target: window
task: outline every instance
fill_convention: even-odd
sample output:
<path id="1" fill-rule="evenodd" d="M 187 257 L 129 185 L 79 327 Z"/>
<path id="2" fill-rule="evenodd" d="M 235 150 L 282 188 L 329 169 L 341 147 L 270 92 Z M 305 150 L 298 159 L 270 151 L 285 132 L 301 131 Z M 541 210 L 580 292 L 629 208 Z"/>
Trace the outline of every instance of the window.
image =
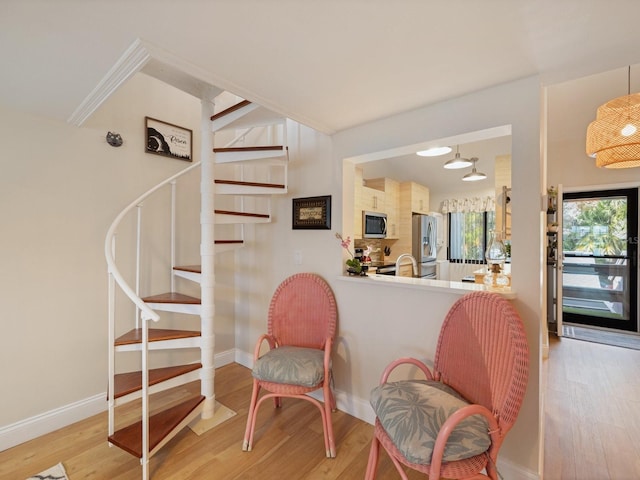
<path id="1" fill-rule="evenodd" d="M 449 225 L 448 261 L 456 263 L 470 263 L 481 264 L 485 263 L 485 251 L 490 235 L 491 230 L 495 229 L 495 211 L 485 211 L 481 212 L 452 212 L 448 213 Z"/>

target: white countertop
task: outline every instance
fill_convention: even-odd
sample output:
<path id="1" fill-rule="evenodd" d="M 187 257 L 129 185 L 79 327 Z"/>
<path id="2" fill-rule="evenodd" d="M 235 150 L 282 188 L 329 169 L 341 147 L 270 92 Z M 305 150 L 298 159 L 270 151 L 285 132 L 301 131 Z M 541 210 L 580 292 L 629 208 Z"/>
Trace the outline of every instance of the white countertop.
<path id="1" fill-rule="evenodd" d="M 515 291 L 509 287 L 495 288 L 491 288 L 482 284 L 456 281 L 432 280 L 399 276 L 371 274 L 366 276 L 346 276 L 340 277 L 346 280 L 362 282 L 369 282 L 373 285 L 389 287 L 408 288 L 414 288 L 433 291 L 445 289 L 457 293 L 464 294 L 473 291 L 489 291 L 497 293 L 507 299 L 515 299 L 517 296 Z"/>

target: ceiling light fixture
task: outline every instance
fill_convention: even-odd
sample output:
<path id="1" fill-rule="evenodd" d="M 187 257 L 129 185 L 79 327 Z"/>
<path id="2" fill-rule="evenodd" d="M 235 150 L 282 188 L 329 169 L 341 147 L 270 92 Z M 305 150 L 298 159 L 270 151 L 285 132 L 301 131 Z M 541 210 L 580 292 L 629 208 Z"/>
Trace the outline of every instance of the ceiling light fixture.
<path id="1" fill-rule="evenodd" d="M 472 165 L 472 161 L 468 159 L 460 157 L 459 146 L 456 146 L 456 153 L 454 158 L 447 161 L 444 165 L 444 169 L 457 169 L 464 168 L 468 167 Z"/>
<path id="2" fill-rule="evenodd" d="M 452 151 L 451 147 L 445 146 L 443 147 L 433 147 L 426 150 L 424 150 L 416 152 L 419 156 L 427 157 L 431 157 L 443 155 L 451 152 Z"/>
<path id="3" fill-rule="evenodd" d="M 477 157 L 473 157 L 469 160 L 473 163 L 473 167 L 471 172 L 463 176 L 462 179 L 464 181 L 479 181 L 487 178 L 487 175 L 483 173 L 476 170 L 476 163 L 479 159 Z"/>
<path id="4" fill-rule="evenodd" d="M 640 167 L 640 93 L 630 94 L 630 78 L 631 66 L 628 70 L 628 94 L 609 101 L 598 108 L 596 118 L 588 127 L 586 138 L 586 151 L 588 155 L 596 158 L 596 167 L 615 168 L 623 168 Z"/>

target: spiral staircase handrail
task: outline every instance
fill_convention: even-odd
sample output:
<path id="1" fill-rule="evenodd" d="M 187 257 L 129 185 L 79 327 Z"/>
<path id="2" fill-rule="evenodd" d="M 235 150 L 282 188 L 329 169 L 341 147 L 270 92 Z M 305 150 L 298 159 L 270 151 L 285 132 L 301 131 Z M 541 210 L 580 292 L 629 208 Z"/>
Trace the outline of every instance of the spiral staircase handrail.
<path id="1" fill-rule="evenodd" d="M 135 207 L 158 190 L 185 174 L 195 169 L 201 165 L 201 162 L 197 162 L 185 169 L 159 183 L 137 198 L 121 211 L 114 220 L 108 230 L 105 240 L 105 254 L 108 272 L 114 279 L 120 288 L 141 311 L 143 319 L 150 319 L 157 322 L 160 318 L 159 314 L 149 307 L 134 291 L 126 281 L 120 272 L 116 264 L 112 249 L 112 244 L 118 227 L 123 218 Z"/>

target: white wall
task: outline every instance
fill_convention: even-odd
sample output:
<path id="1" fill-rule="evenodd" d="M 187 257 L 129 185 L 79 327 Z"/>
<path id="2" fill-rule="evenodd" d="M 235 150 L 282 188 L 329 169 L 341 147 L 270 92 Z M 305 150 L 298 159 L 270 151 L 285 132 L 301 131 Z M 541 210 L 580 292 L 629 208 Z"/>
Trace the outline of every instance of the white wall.
<path id="1" fill-rule="evenodd" d="M 529 78 L 396 116 L 334 135 L 334 162 L 340 162 L 344 158 L 503 125 L 512 125 L 513 187 L 519 201 L 513 205 L 513 287 L 519 294 L 514 303 L 524 320 L 530 347 L 530 378 L 525 401 L 517 423 L 510 433 L 500 456 L 529 472 L 538 472 L 540 411 L 539 406 L 540 323 L 541 313 L 541 263 L 540 192 L 541 170 L 539 138 L 540 86 L 537 78 Z M 441 321 L 447 309 L 456 298 L 450 293 L 429 293 L 413 290 L 387 291 L 383 293 L 364 282 L 352 283 L 338 291 L 342 335 L 349 339 L 342 346 L 344 358 L 349 360 L 347 373 L 338 367 L 336 382 L 338 388 L 350 389 L 356 397 L 366 399 L 386 363 L 398 356 L 412 354 L 422 357 L 431 357 Z M 350 215 L 354 208 L 345 194 L 343 226 L 353 225 Z"/>
<path id="2" fill-rule="evenodd" d="M 612 99 L 627 94 L 628 67 L 618 69 L 547 87 L 548 117 L 548 185 L 563 184 L 564 187 L 585 187 L 601 185 L 612 185 L 630 182 L 640 183 L 640 169 L 609 169 L 595 167 L 595 160 L 585 154 L 586 131 L 588 126 L 596 117 L 597 107 Z M 632 82 L 631 93 L 640 91 L 640 66 L 634 65 L 631 76 Z"/>
<path id="3" fill-rule="evenodd" d="M 524 318 L 531 351 L 531 370 L 526 399 L 517 424 L 507 438 L 501 457 L 532 478 L 537 476 L 538 467 L 539 391 L 541 272 L 539 106 L 540 87 L 536 78 L 530 78 L 342 132 L 330 138 L 302 127 L 291 135 L 290 194 L 273 200 L 276 224 L 255 226 L 253 247 L 239 253 L 236 283 L 240 297 L 236 317 L 236 346 L 240 351 L 239 360 L 248 365 L 255 340 L 266 330 L 266 314 L 271 294 L 281 280 L 298 271 L 317 272 L 328 280 L 336 295 L 339 312 L 339 333 L 334 360 L 335 384 L 340 408 L 361 418 L 370 419 L 369 392 L 377 384 L 381 371 L 388 362 L 400 356 L 412 355 L 426 359 L 433 357 L 437 335 L 446 311 L 459 295 L 447 291 L 433 292 L 380 286 L 366 281 L 343 277 L 343 251 L 334 236 L 336 231 L 353 237 L 353 171 L 345 170 L 345 187 L 342 180 L 344 158 L 477 130 L 509 124 L 513 126 L 514 189 L 522 200 L 514 207 L 514 287 L 518 292 L 518 298 L 514 303 Z M 291 198 L 332 194 L 332 230 L 291 230 Z M 303 265 L 294 264 L 295 251 L 301 251 Z"/>
<path id="4" fill-rule="evenodd" d="M 0 428 L 77 402 L 96 397 L 102 402 L 107 383 L 107 279 L 103 245 L 107 228 L 122 208 L 147 189 L 191 164 L 186 162 L 144 153 L 145 115 L 194 129 L 194 157 L 199 158 L 200 101 L 140 73 L 112 96 L 82 128 L 1 108 L 0 121 L 3 149 L 0 183 L 0 216 L 2 223 L 0 258 L 3 273 L 0 277 L 2 332 L 0 339 L 0 377 L 3 381 L 0 414 Z M 184 234 L 178 245 L 178 261 L 186 264 L 199 262 L 199 209 L 184 209 L 185 203 L 199 202 L 199 171 L 179 186 L 179 222 Z M 156 233 L 145 236 L 148 257 L 161 257 L 168 242 L 167 227 L 159 224 L 169 214 L 153 212 L 150 204 L 145 215 L 150 222 L 159 223 Z M 160 293 L 168 288 L 169 272 L 164 265 L 156 265 L 142 277 L 142 293 Z M 234 348 L 233 325 L 222 325 L 216 329 L 219 350 Z M 123 233 L 118 244 L 118 256 L 122 261 L 131 258 L 132 245 L 127 243 Z M 113 148 L 106 143 L 105 134 L 111 129 L 124 137 L 124 146 Z M 123 226 L 124 234 L 133 224 L 128 219 Z"/>
<path id="5" fill-rule="evenodd" d="M 236 267 L 223 264 L 230 291 L 237 289 L 235 339 L 239 360 L 246 362 L 260 333 L 266 330 L 266 313 L 271 294 L 281 280 L 298 271 L 314 271 L 326 278 L 336 293 L 339 311 L 339 336 L 334 365 L 340 407 L 365 419 L 371 415 L 367 397 L 387 362 L 403 354 L 431 359 L 442 318 L 458 295 L 446 291 L 426 294 L 417 290 L 379 287 L 343 277 L 343 253 L 334 233 L 352 234 L 345 225 L 353 225 L 353 195 L 343 189 L 343 158 L 432 139 L 508 124 L 513 127 L 514 189 L 522 200 L 514 207 L 514 288 L 519 292 L 515 304 L 525 320 L 531 351 L 531 374 L 527 396 L 519 420 L 503 448 L 503 458 L 528 472 L 537 472 L 539 411 L 538 407 L 540 288 L 541 241 L 538 235 L 540 200 L 539 123 L 539 84 L 533 77 L 342 132 L 331 138 L 294 123 L 290 132 L 290 194 L 272 200 L 273 224 L 246 228 L 246 248 L 236 253 Z M 0 426 L 104 391 L 106 379 L 106 278 L 102 248 L 105 230 L 120 208 L 147 187 L 182 167 L 180 162 L 142 153 L 144 114 L 189 127 L 191 112 L 171 113 L 176 107 L 151 79 L 130 81 L 110 102 L 122 102 L 102 109 L 85 128 L 75 129 L 62 124 L 5 111 L 0 114 L 0 130 L 16 142 L 6 142 L 2 181 L 2 213 L 8 235 L 3 237 L 2 259 L 5 270 L 0 289 L 7 297 L 3 306 L 3 318 L 10 318 L 0 367 L 11 395 L 0 415 Z M 291 230 L 291 198 L 332 195 L 332 230 Z M 125 146 L 115 150 L 103 141 L 107 130 L 117 130 L 125 136 Z M 35 385 L 53 394 L 32 403 L 22 401 Z M 302 255 L 302 265 L 293 262 L 296 250 Z M 199 115 L 193 114 L 193 129 L 199 124 Z M 217 352 L 226 347 L 217 337 Z M 14 371 L 6 365 L 25 365 Z M 193 108 L 199 112 L 199 102 L 193 100 Z M 225 339 L 231 324 L 224 324 Z"/>

